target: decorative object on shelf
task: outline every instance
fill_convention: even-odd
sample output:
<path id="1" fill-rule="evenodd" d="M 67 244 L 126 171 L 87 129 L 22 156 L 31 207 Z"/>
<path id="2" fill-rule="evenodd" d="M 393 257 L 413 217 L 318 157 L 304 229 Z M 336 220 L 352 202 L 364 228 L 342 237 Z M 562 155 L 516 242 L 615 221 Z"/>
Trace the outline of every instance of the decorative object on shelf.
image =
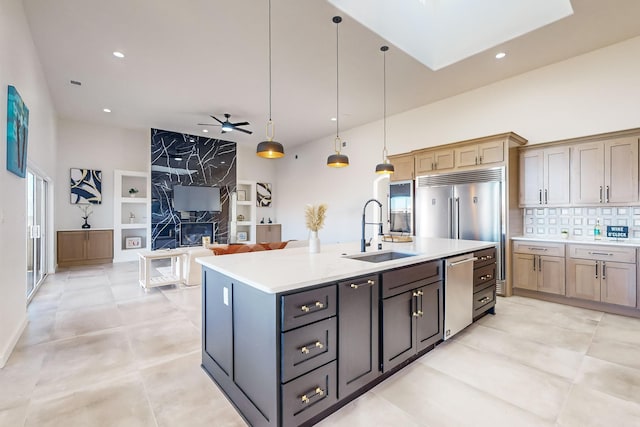
<path id="1" fill-rule="evenodd" d="M 237 233 L 237 241 L 247 241 L 247 232 L 242 231 Z"/>
<path id="2" fill-rule="evenodd" d="M 318 231 L 323 227 L 326 215 L 327 205 L 325 204 L 321 204 L 317 205 L 306 205 L 305 211 L 306 227 L 310 230 L 309 247 L 309 253 L 316 253 L 320 252 L 320 241 L 318 237 Z"/>
<path id="3" fill-rule="evenodd" d="M 140 191 L 136 188 L 130 188 L 128 191 L 130 197 L 136 197 L 136 194 Z"/>
<path id="4" fill-rule="evenodd" d="M 135 218 L 136 220 L 135 214 L 132 212 L 130 212 L 129 217 L 129 222 L 130 224 L 134 224 L 135 222 Z"/>
<path id="5" fill-rule="evenodd" d="M 263 217 L 260 222 L 260 224 L 264 224 L 265 223 L 264 218 L 265 217 Z"/>
<path id="6" fill-rule="evenodd" d="M 237 201 L 246 201 L 246 191 L 244 190 L 237 190 L 236 195 L 237 193 Z"/>
<path id="7" fill-rule="evenodd" d="M 237 221 L 239 221 L 240 222 L 245 220 L 245 219 L 244 215 L 240 214 L 238 215 L 237 216 Z"/>
<path id="8" fill-rule="evenodd" d="M 272 111 L 272 103 L 271 70 L 272 57 L 271 52 L 271 0 L 269 0 L 268 7 L 268 39 L 269 51 L 268 56 L 269 60 L 268 64 L 269 72 L 269 119 L 266 126 L 266 133 L 267 139 L 258 144 L 256 154 L 260 157 L 272 159 L 275 158 L 280 158 L 284 156 L 284 149 L 282 144 L 273 140 L 274 136 L 274 126 L 271 115 Z"/>
<path id="9" fill-rule="evenodd" d="M 207 247 L 211 242 L 211 237 L 209 236 L 203 236 L 202 239 L 202 245 L 203 247 Z"/>
<path id="10" fill-rule="evenodd" d="M 563 239 L 567 239 L 568 237 L 568 230 L 562 230 L 561 232 L 561 236 Z"/>
<path id="11" fill-rule="evenodd" d="M 349 161 L 348 157 L 340 152 L 340 149 L 342 145 L 342 141 L 339 135 L 339 64 L 338 45 L 339 47 L 338 38 L 338 25 L 343 19 L 339 16 L 334 16 L 332 20 L 336 25 L 336 118 L 336 135 L 334 143 L 335 154 L 330 155 L 327 160 L 327 166 L 337 168 L 345 167 L 349 165 Z"/>
<path id="12" fill-rule="evenodd" d="M 269 216 L 268 223 L 271 224 L 273 223 L 270 217 Z"/>
<path id="13" fill-rule="evenodd" d="M 84 215 L 81 217 L 84 219 L 84 223 L 82 226 L 83 229 L 88 229 L 92 226 L 90 226 L 87 221 L 88 217 L 92 214 L 91 206 L 89 205 L 84 205 L 82 206 L 78 206 L 78 208 L 82 211 Z"/>
<path id="14" fill-rule="evenodd" d="M 29 111 L 18 92 L 14 86 L 9 85 L 8 90 L 7 113 L 7 159 L 6 169 L 21 178 L 25 178 L 26 174 L 28 134 L 28 127 Z"/>
<path id="15" fill-rule="evenodd" d="M 140 237 L 129 237 L 125 238 L 125 249 L 133 249 L 140 248 L 141 246 L 142 238 Z"/>
<path id="16" fill-rule="evenodd" d="M 394 166 L 390 163 L 388 159 L 388 155 L 386 143 L 386 53 L 390 47 L 387 46 L 383 46 L 379 49 L 383 52 L 383 144 L 382 163 L 378 164 L 375 169 L 376 173 L 381 174 L 391 174 L 395 172 Z"/>
<path id="17" fill-rule="evenodd" d="M 71 201 L 72 204 L 101 204 L 102 198 L 101 192 L 102 174 L 100 170 L 81 169 L 77 168 L 70 168 L 70 179 Z"/>
<path id="18" fill-rule="evenodd" d="M 262 183 L 258 182 L 256 185 L 257 207 L 270 207 L 272 202 L 272 198 L 271 183 Z"/>

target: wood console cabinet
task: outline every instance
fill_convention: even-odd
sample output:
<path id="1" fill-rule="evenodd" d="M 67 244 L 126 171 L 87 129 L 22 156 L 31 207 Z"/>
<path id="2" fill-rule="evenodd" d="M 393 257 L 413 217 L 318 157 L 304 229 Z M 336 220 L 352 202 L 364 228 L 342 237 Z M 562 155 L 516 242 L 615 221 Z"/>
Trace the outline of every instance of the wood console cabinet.
<path id="1" fill-rule="evenodd" d="M 281 224 L 256 224 L 256 243 L 277 242 L 281 242 Z"/>
<path id="2" fill-rule="evenodd" d="M 113 262 L 113 230 L 79 230 L 75 231 L 57 231 L 57 262 L 59 267 L 108 263 Z"/>

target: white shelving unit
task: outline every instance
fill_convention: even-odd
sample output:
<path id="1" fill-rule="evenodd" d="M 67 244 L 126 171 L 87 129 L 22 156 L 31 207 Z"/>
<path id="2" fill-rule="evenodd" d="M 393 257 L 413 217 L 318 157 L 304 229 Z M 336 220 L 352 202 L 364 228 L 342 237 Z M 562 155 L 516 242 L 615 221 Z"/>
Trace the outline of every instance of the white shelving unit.
<path id="1" fill-rule="evenodd" d="M 151 235 L 150 178 L 149 173 L 136 171 L 114 170 L 114 262 L 134 261 L 138 259 L 138 252 L 144 250 L 150 250 L 151 244 Z M 127 238 L 140 238 L 139 246 L 127 247 Z M 132 188 L 136 188 L 138 192 L 131 196 L 128 191 Z"/>
<path id="2" fill-rule="evenodd" d="M 236 186 L 236 192 L 232 193 L 231 198 L 231 216 L 229 238 L 230 243 L 256 243 L 256 182 L 252 181 L 248 181 L 238 180 Z M 238 193 L 244 194 L 244 200 L 238 200 Z M 246 240 L 242 240 L 243 234 L 246 235 Z"/>

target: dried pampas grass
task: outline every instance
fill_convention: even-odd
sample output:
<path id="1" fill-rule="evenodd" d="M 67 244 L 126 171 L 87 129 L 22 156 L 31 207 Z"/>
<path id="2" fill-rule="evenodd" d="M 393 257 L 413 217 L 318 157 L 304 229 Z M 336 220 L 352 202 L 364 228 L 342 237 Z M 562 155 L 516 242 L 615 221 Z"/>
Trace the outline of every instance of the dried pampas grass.
<path id="1" fill-rule="evenodd" d="M 318 231 L 323 227 L 325 219 L 326 214 L 327 206 L 326 204 L 322 204 L 318 205 L 307 205 L 305 209 L 306 226 L 309 230 L 314 231 Z"/>

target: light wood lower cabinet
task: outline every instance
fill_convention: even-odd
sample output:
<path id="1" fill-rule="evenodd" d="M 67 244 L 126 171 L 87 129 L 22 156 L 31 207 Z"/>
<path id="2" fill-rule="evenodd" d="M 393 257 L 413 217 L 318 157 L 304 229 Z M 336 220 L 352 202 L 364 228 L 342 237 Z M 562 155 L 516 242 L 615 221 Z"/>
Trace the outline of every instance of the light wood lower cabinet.
<path id="1" fill-rule="evenodd" d="M 565 268 L 564 245 L 562 244 L 519 241 L 514 244 L 513 265 L 513 286 L 517 288 L 557 294 L 561 295 L 565 295 Z"/>
<path id="2" fill-rule="evenodd" d="M 59 267 L 108 263 L 113 262 L 113 230 L 79 230 L 75 231 L 57 231 L 57 262 Z"/>

